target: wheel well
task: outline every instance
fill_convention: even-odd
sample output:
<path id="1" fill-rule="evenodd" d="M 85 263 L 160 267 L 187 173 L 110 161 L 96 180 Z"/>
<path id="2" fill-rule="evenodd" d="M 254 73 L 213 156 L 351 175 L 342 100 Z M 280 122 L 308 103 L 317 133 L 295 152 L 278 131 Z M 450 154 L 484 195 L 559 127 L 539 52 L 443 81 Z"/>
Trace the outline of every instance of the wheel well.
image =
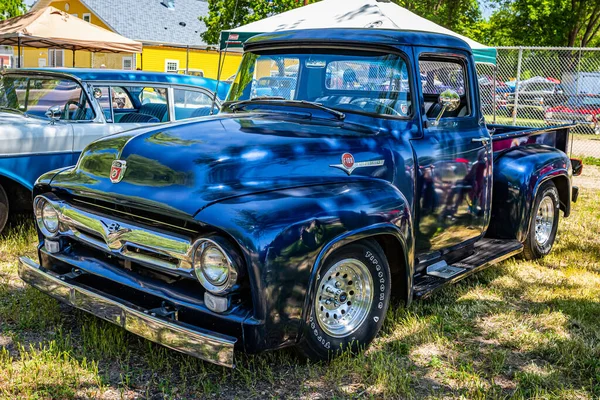
<path id="1" fill-rule="evenodd" d="M 570 185 L 567 177 L 563 176 L 558 176 L 554 178 L 553 177 L 552 181 L 555 185 L 557 189 L 559 194 L 560 208 L 564 213 L 565 217 L 568 217 L 570 213 L 570 198 L 571 194 L 569 193 L 569 189 Z"/>
<path id="2" fill-rule="evenodd" d="M 10 210 L 10 212 L 20 212 L 27 211 L 32 209 L 32 192 L 27 188 L 21 184 L 5 176 L 0 176 L 0 184 L 4 189 L 8 198 Z"/>
<path id="3" fill-rule="evenodd" d="M 406 259 L 403 247 L 397 238 L 392 235 L 386 234 L 372 237 L 382 248 L 387 259 L 389 265 L 392 278 L 392 291 L 393 295 L 408 304 L 410 300 L 409 295 L 410 291 L 409 286 L 410 283 L 407 277 L 407 270 Z"/>

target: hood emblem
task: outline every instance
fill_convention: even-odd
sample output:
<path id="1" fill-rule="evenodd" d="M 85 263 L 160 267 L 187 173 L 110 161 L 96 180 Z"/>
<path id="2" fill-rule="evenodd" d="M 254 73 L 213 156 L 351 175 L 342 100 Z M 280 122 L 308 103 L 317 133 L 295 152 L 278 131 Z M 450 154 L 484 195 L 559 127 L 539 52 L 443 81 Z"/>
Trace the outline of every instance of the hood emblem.
<path id="1" fill-rule="evenodd" d="M 126 162 L 121 160 L 116 160 L 112 162 L 110 174 L 110 179 L 112 183 L 119 183 L 123 178 L 126 168 Z"/>
<path id="2" fill-rule="evenodd" d="M 354 156 L 350 153 L 344 153 L 341 158 L 341 164 L 334 164 L 329 166 L 331 167 L 340 169 L 344 171 L 350 176 L 354 170 L 358 168 L 371 167 L 380 166 L 384 165 L 384 160 L 365 161 L 361 162 L 355 162 Z"/>

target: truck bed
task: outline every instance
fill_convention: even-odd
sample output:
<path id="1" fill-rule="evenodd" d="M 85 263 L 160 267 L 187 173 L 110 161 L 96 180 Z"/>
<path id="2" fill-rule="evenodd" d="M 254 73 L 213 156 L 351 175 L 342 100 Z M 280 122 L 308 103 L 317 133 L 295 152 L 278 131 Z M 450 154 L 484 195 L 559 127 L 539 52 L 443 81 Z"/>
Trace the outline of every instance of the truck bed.
<path id="1" fill-rule="evenodd" d="M 492 124 L 488 124 L 488 129 L 492 137 L 494 153 L 501 152 L 516 146 L 531 144 L 544 144 L 558 149 L 568 154 L 570 138 L 569 137 L 570 129 L 577 125 L 571 124 L 540 128 L 535 128 Z"/>

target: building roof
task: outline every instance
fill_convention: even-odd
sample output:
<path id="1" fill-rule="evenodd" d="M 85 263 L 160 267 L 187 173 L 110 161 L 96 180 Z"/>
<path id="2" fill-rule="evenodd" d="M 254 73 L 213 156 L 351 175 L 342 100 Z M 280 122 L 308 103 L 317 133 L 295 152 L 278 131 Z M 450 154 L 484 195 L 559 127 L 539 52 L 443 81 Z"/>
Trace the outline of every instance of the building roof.
<path id="1" fill-rule="evenodd" d="M 174 6 L 171 10 L 163 4 L 163 0 L 79 0 L 84 6 L 90 10 L 108 26 L 114 31 L 130 39 L 148 43 L 152 42 L 184 46 L 207 47 L 199 35 L 207 30 L 205 24 L 197 18 L 208 15 L 208 5 L 206 0 L 172 0 Z M 50 4 L 53 0 L 39 0 L 33 7 L 44 7 Z"/>
<path id="2" fill-rule="evenodd" d="M 217 80 L 181 74 L 166 73 L 142 71 L 132 71 L 101 69 L 75 68 L 21 68 L 4 71 L 8 74 L 25 74 L 33 72 L 37 74 L 48 74 L 57 73 L 71 76 L 83 81 L 99 81 L 116 82 L 149 83 L 166 84 L 196 86 L 205 88 L 213 92 L 218 89 L 218 97 L 224 100 L 231 85 L 225 82 L 219 82 L 217 89 Z"/>

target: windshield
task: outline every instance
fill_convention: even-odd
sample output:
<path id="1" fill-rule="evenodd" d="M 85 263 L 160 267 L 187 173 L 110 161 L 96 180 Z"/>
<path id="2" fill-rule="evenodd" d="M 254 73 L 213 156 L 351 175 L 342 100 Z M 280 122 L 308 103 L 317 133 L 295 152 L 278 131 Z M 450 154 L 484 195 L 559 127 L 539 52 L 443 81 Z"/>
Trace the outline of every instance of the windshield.
<path id="1" fill-rule="evenodd" d="M 50 107 L 59 107 L 61 111 L 61 119 L 82 121 L 94 119 L 94 113 L 81 88 L 75 81 L 63 78 L 39 76 L 4 75 L 0 81 L 0 108 L 19 111 L 31 116 L 47 119 L 46 113 Z"/>
<path id="2" fill-rule="evenodd" d="M 254 98 L 270 98 L 282 100 L 299 100 L 315 102 L 340 111 L 404 117 L 410 114 L 410 87 L 406 62 L 400 56 L 376 52 L 342 51 L 337 49 L 331 50 L 286 54 L 272 52 L 256 53 L 248 52 L 244 55 L 240 68 L 228 96 L 227 102 L 250 100 Z"/>

